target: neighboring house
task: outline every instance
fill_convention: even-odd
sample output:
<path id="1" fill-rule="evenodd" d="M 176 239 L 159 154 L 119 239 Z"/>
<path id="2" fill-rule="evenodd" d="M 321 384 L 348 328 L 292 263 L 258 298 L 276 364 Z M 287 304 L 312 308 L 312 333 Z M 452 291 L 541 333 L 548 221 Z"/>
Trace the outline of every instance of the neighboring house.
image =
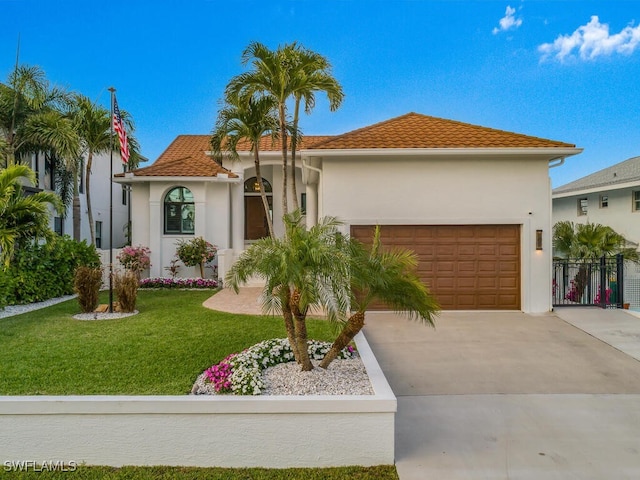
<path id="1" fill-rule="evenodd" d="M 298 152 L 296 181 L 307 224 L 314 225 L 321 216 L 336 216 L 344 222 L 344 232 L 369 242 L 375 225 L 381 225 L 384 245 L 412 248 L 419 256 L 418 272 L 445 309 L 470 310 L 518 309 L 527 312 L 545 312 L 551 310 L 551 190 L 548 170 L 551 163 L 581 152 L 575 145 L 411 113 L 334 137 L 305 136 Z M 263 214 L 255 188 L 254 161 L 247 148 L 236 161 L 225 159 L 220 166 L 209 157 L 209 135 L 184 135 L 178 136 L 153 165 L 122 175 L 115 181 L 132 186 L 133 243 L 149 246 L 152 252 L 151 276 L 161 276 L 174 255 L 177 241 L 201 235 L 219 247 L 219 272 L 221 276 L 250 242 L 265 234 Z M 262 173 L 270 186 L 276 234 L 281 234 L 281 163 L 279 147 L 264 139 L 261 151 Z"/>
<path id="2" fill-rule="evenodd" d="M 97 248 L 109 249 L 110 203 L 109 189 L 110 179 L 110 156 L 108 152 L 100 155 L 94 155 L 91 176 L 91 198 Z M 130 193 L 127 186 L 113 183 L 113 248 L 120 248 L 127 243 L 127 231 L 130 215 Z M 32 156 L 29 165 L 36 174 L 39 183 L 31 190 L 55 191 L 56 178 L 64 167 L 55 157 L 45 153 L 40 153 Z M 83 163 L 80 186 L 81 222 L 81 240 L 91 242 L 86 201 L 85 174 L 85 163 Z M 66 218 L 62 218 L 52 211 L 51 218 L 51 227 L 57 234 L 73 236 L 73 212 L 71 203 L 68 208 Z M 113 160 L 113 173 L 123 172 L 123 167 L 119 154 L 114 151 Z"/>
<path id="3" fill-rule="evenodd" d="M 570 221 L 576 223 L 597 223 L 609 226 L 622 235 L 633 244 L 638 245 L 640 241 L 640 157 L 634 157 L 554 189 L 552 194 L 553 202 L 553 220 L 554 224 L 559 221 Z"/>

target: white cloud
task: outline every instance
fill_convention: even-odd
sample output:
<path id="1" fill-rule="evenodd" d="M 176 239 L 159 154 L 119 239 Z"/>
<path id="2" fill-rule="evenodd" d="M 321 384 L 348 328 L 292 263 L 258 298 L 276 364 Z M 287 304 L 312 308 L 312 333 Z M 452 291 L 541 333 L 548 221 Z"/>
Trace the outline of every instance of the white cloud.
<path id="1" fill-rule="evenodd" d="M 502 31 L 514 30 L 522 25 L 522 18 L 515 18 L 516 9 L 511 7 L 512 6 L 507 6 L 504 17 L 499 20 L 499 27 L 495 27 L 491 32 L 495 35 Z"/>
<path id="2" fill-rule="evenodd" d="M 640 44 L 640 26 L 634 27 L 630 25 L 624 28 L 618 33 L 610 34 L 609 25 L 600 23 L 598 16 L 592 16 L 590 21 L 585 25 L 579 27 L 570 35 L 559 35 L 553 43 L 545 43 L 539 46 L 538 50 L 542 55 L 542 61 L 552 57 L 562 62 L 568 58 L 578 57 L 583 60 L 593 60 L 600 56 L 610 56 L 616 53 L 628 55 L 632 54 Z"/>

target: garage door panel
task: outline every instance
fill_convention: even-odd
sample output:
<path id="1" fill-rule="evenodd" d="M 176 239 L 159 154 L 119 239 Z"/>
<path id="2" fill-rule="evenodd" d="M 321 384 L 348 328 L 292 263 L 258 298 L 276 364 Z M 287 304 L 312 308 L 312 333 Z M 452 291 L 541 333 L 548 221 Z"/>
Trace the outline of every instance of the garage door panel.
<path id="1" fill-rule="evenodd" d="M 419 260 L 417 271 L 418 275 L 436 297 L 444 309 L 520 309 L 520 225 L 386 225 L 381 227 L 381 238 L 386 248 L 396 246 L 414 250 Z M 354 226 L 351 230 L 351 235 L 367 244 L 371 244 L 374 226 Z"/>

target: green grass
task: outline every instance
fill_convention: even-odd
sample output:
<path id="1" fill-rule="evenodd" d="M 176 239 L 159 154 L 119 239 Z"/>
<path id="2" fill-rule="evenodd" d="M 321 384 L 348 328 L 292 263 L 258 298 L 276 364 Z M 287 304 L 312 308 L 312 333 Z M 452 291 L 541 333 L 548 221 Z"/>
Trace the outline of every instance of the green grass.
<path id="1" fill-rule="evenodd" d="M 347 479 L 354 480 L 399 480 L 394 466 L 359 467 L 350 467 L 311 469 L 298 468 L 284 469 L 240 468 L 236 469 L 222 468 L 145 467 L 125 467 L 121 468 L 101 467 L 87 467 L 79 466 L 75 472 L 32 472 L 9 473 L 3 472 L 0 465 L 0 479 L 36 479 L 40 480 L 59 479 L 79 480 L 84 479 L 139 479 L 150 480 L 154 479 L 235 480 L 339 480 Z"/>
<path id="2" fill-rule="evenodd" d="M 152 291 L 140 290 L 137 307 L 140 314 L 118 320 L 79 321 L 71 317 L 81 311 L 75 299 L 40 310 L 0 320 L 0 395 L 180 395 L 189 393 L 196 378 L 202 371 L 231 353 L 240 351 L 262 340 L 287 336 L 280 317 L 229 314 L 206 309 L 201 304 L 213 294 L 209 291 L 157 290 Z M 323 320 L 308 320 L 309 337 L 324 340 L 333 339 L 334 327 Z M 107 303 L 107 298 L 103 295 L 100 302 Z"/>

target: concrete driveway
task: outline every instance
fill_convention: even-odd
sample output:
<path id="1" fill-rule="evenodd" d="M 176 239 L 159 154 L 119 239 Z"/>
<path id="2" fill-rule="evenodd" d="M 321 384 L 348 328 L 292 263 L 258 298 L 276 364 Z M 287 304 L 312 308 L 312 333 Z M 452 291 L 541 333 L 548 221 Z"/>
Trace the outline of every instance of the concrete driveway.
<path id="1" fill-rule="evenodd" d="M 438 318 L 435 330 L 388 313 L 369 313 L 364 332 L 398 400 L 396 423 L 396 466 L 401 480 L 420 479 L 640 479 L 640 361 L 625 353 L 625 348 L 616 348 L 562 319 L 561 315 L 592 325 L 605 324 L 614 337 L 637 327 L 638 334 L 622 335 L 630 349 L 640 338 L 640 319 L 623 312 L 594 309 L 578 309 L 542 316 L 496 312 L 487 313 L 445 312 Z"/>

